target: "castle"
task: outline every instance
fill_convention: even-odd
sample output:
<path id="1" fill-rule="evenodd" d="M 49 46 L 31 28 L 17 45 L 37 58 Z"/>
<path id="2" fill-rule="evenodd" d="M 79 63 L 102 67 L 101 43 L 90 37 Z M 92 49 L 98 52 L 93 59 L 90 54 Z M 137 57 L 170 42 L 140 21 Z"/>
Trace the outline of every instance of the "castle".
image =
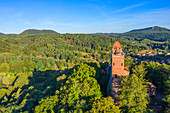
<path id="1" fill-rule="evenodd" d="M 108 76 L 110 73 L 109 83 L 110 91 L 110 95 L 114 98 L 115 102 L 118 100 L 119 91 L 118 90 L 119 87 L 121 82 L 120 78 L 123 76 L 125 76 L 129 75 L 130 71 L 129 72 L 129 67 L 124 67 L 124 54 L 122 50 L 122 48 L 119 42 L 120 41 L 116 41 L 114 44 L 113 48 L 112 46 L 111 60 L 111 64 L 107 67 L 106 72 Z M 156 87 L 151 83 L 149 82 L 147 83 L 148 87 L 148 94 L 149 96 L 154 95 L 155 95 Z"/>
<path id="2" fill-rule="evenodd" d="M 112 49 L 112 57 L 111 61 L 112 69 L 111 71 L 112 77 L 117 78 L 117 76 L 124 76 L 129 75 L 129 68 L 128 67 L 124 67 L 124 56 L 121 45 L 120 44 L 118 41 L 116 41 Z"/>
<path id="3" fill-rule="evenodd" d="M 118 93 L 118 88 L 120 85 L 120 77 L 129 75 L 129 69 L 128 67 L 124 67 L 124 54 L 122 50 L 122 48 L 119 42 L 120 41 L 116 41 L 114 44 L 113 48 L 112 49 L 111 59 L 111 63 L 107 68 L 107 73 L 109 76 L 109 70 L 110 72 L 110 77 L 109 84 L 111 92 L 111 96 L 116 100 L 118 96 L 119 92 Z"/>

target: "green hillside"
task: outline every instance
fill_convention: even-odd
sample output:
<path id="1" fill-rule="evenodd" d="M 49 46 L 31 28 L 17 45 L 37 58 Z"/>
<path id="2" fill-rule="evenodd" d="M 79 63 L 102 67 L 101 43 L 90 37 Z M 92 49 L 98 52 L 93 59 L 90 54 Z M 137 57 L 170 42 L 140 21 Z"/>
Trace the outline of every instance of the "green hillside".
<path id="1" fill-rule="evenodd" d="M 27 30 L 26 30 L 19 34 L 22 34 L 20 35 L 33 34 L 38 34 L 51 33 L 58 33 L 56 31 L 50 30 L 41 30 L 33 29 L 29 29 Z"/>
<path id="2" fill-rule="evenodd" d="M 169 29 L 157 26 L 153 26 L 155 27 L 150 27 L 142 29 L 138 29 L 132 30 L 126 33 L 170 33 L 170 30 Z"/>
<path id="3" fill-rule="evenodd" d="M 153 26 L 155 27 L 150 27 L 142 29 L 138 29 L 132 30 L 128 32 L 122 33 L 96 33 L 98 34 L 105 35 L 113 37 L 117 36 L 118 37 L 126 36 L 131 37 L 133 37 L 138 40 L 147 39 L 153 40 L 156 41 L 162 41 L 160 42 L 164 41 L 168 41 L 166 40 L 170 41 L 170 31 L 169 29 L 157 26 Z"/>
<path id="4" fill-rule="evenodd" d="M 133 30 L 119 35 L 122 36 L 126 36 L 133 37 L 141 39 L 148 39 L 158 41 L 168 41 L 166 40 L 170 41 L 170 30 L 166 28 L 156 26 L 152 27 L 141 29 Z"/>
<path id="5" fill-rule="evenodd" d="M 4 34 L 0 32 L 0 35 L 4 35 Z"/>

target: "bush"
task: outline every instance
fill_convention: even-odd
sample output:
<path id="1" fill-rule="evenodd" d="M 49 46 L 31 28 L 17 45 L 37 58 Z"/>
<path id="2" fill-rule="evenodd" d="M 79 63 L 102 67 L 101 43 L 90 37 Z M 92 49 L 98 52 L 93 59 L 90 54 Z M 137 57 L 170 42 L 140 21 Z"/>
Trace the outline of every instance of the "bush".
<path id="1" fill-rule="evenodd" d="M 3 76 L 3 80 L 2 83 L 6 85 L 9 85 L 10 84 L 10 80 L 9 76 L 5 76 L 4 78 Z"/>
<path id="2" fill-rule="evenodd" d="M 6 88 L 6 85 L 0 84 L 0 90 L 2 88 Z"/>
<path id="3" fill-rule="evenodd" d="M 29 83 L 29 79 L 27 77 L 23 76 L 19 76 L 14 84 L 14 86 L 15 88 L 25 86 L 23 85 L 28 85 Z"/>
<path id="4" fill-rule="evenodd" d="M 0 89 L 0 99 L 7 94 L 8 96 L 10 93 L 11 92 L 7 89 Z"/>

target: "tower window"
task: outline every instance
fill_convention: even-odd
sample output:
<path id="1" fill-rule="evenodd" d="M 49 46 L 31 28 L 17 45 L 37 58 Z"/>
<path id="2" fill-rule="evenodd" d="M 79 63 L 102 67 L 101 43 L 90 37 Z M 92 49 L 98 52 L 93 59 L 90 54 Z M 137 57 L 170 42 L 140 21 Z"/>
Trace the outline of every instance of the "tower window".
<path id="1" fill-rule="evenodd" d="M 123 63 L 121 63 L 121 66 L 123 66 Z"/>
<path id="2" fill-rule="evenodd" d="M 113 63 L 113 67 L 115 64 L 116 63 Z"/>

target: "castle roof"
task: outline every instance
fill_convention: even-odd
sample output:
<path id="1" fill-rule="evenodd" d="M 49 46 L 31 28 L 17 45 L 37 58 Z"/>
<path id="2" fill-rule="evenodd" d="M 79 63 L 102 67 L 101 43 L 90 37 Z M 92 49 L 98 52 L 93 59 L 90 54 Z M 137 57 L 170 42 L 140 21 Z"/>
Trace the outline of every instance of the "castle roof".
<path id="1" fill-rule="evenodd" d="M 123 68 L 125 69 L 123 70 L 129 71 L 129 67 L 127 66 Z"/>
<path id="2" fill-rule="evenodd" d="M 113 48 L 118 48 L 116 47 L 121 48 L 122 48 L 119 41 L 116 41 L 114 44 Z"/>

